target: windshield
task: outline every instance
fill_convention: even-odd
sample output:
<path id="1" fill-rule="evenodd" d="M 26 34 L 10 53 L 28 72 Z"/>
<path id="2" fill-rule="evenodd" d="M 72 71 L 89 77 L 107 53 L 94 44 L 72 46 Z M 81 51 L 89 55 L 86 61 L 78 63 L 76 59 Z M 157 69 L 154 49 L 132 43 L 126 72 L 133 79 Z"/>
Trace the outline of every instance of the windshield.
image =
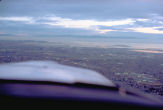
<path id="1" fill-rule="evenodd" d="M 163 92 L 163 0 L 1 0 L 0 3 L 0 64 L 27 61 L 54 61 L 60 64 L 88 69 L 98 72 L 114 83 L 126 88 L 137 89 L 146 93 L 155 95 L 162 98 Z"/>

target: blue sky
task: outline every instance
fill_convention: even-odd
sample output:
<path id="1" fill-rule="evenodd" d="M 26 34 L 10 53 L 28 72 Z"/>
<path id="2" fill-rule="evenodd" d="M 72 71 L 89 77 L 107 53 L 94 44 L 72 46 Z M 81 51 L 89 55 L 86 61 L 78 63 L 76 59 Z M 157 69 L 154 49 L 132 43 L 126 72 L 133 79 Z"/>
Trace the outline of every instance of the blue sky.
<path id="1" fill-rule="evenodd" d="M 36 36 L 45 37 L 68 36 L 73 36 L 77 37 L 86 36 L 99 36 L 99 37 L 103 36 L 108 37 L 108 36 L 129 37 L 163 37 L 163 0 L 2 0 L 0 3 L 0 36 L 8 36 L 27 37 L 31 36 L 36 37 Z"/>

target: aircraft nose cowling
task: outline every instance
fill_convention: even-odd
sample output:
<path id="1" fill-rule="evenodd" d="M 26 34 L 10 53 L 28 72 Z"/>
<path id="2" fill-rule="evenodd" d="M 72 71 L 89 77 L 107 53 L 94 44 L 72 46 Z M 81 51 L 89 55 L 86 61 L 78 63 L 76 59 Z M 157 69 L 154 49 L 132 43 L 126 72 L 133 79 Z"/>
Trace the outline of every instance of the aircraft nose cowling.
<path id="1" fill-rule="evenodd" d="M 24 80 L 41 81 L 45 81 L 56 82 L 67 83 L 72 84 L 77 82 L 84 83 L 100 85 L 109 86 L 114 86 L 114 84 L 108 79 L 99 73 L 91 70 L 80 68 L 68 66 L 56 63 L 57 62 L 47 61 L 27 61 L 25 62 L 14 63 L 6 64 L 1 64 L 0 67 L 0 79 L 9 80 Z"/>

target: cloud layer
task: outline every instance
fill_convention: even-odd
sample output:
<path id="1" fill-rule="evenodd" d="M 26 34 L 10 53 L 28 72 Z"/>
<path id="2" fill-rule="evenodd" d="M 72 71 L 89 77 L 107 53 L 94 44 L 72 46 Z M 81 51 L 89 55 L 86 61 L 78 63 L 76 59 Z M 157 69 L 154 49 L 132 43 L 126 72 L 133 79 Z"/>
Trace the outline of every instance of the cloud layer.
<path id="1" fill-rule="evenodd" d="M 133 35 L 136 33 L 144 35 L 144 34 L 151 35 L 163 35 L 163 14 L 162 12 L 163 8 L 163 4 L 162 0 L 135 0 L 131 2 L 131 0 L 80 0 L 82 1 L 71 0 L 65 1 L 67 0 L 27 0 L 5 0 L 0 2 L 0 34 L 9 35 L 5 33 L 15 33 L 18 35 L 28 35 L 28 33 L 32 35 L 44 35 L 48 36 L 57 35 L 65 35 L 69 34 L 82 36 L 83 35 L 113 35 L 117 34 L 118 36 L 129 35 Z"/>
<path id="2" fill-rule="evenodd" d="M 115 20 L 109 19 L 104 21 L 100 21 L 93 19 L 78 19 L 78 20 L 70 18 L 64 18 L 55 16 L 37 17 L 28 17 L 26 16 L 18 17 L 12 16 L 14 17 L 0 17 L 0 22 L 6 22 L 4 21 L 12 22 L 16 22 L 17 24 L 20 22 L 25 24 L 28 25 L 32 24 L 33 26 L 36 25 L 40 24 L 44 26 L 48 25 L 52 27 L 50 28 L 56 27 L 60 28 L 61 27 L 66 29 L 67 28 L 71 28 L 87 30 L 96 31 L 99 33 L 104 34 L 109 32 L 113 32 L 117 31 L 122 32 L 135 32 L 151 34 L 163 34 L 163 30 L 161 30 L 163 26 L 163 17 L 159 17 L 159 21 L 158 18 L 153 20 L 154 19 L 136 18 L 116 19 Z M 156 26 L 153 25 L 156 24 Z M 148 26 L 152 25 L 151 26 L 151 27 Z"/>

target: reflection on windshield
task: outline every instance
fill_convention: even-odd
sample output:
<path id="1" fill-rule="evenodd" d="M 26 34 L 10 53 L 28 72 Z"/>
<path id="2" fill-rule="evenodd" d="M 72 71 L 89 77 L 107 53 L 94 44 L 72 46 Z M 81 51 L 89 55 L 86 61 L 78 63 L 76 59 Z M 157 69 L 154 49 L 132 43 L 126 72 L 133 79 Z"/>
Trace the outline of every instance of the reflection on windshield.
<path id="1" fill-rule="evenodd" d="M 0 3 L 0 63 L 6 63 L 39 60 L 48 60 L 57 62 L 61 64 L 90 69 L 98 72 L 103 75 L 114 83 L 118 84 L 125 88 L 135 88 L 145 92 L 160 96 L 160 98 L 163 94 L 163 21 L 163 16 L 162 12 L 163 8 L 163 4 L 162 0 L 152 0 L 148 1 L 144 0 L 138 0 L 134 1 L 126 0 L 84 0 L 80 1 L 72 0 L 68 0 L 64 1 L 60 0 L 50 0 L 46 1 L 40 0 L 2 0 Z"/>

